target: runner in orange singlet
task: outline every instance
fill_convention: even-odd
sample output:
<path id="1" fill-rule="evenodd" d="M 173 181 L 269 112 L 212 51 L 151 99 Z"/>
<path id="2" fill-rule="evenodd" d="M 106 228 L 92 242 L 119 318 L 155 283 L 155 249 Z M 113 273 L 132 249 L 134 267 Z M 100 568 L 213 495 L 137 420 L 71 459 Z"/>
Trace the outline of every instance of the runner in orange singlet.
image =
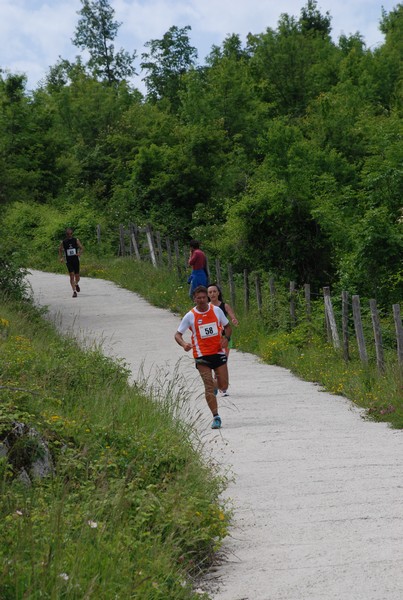
<path id="1" fill-rule="evenodd" d="M 218 388 L 227 390 L 228 384 L 227 355 L 225 351 L 231 338 L 231 327 L 227 318 L 221 309 L 209 304 L 207 292 L 207 287 L 199 286 L 194 290 L 193 297 L 196 306 L 184 316 L 175 335 L 175 340 L 187 352 L 192 349 L 196 365 L 204 384 L 206 401 L 213 415 L 212 429 L 220 429 L 222 422 L 218 413 L 217 392 L 214 387 L 214 383 L 211 371 L 215 372 Z M 187 342 L 183 339 L 183 335 L 189 328 L 191 332 L 192 342 Z"/>

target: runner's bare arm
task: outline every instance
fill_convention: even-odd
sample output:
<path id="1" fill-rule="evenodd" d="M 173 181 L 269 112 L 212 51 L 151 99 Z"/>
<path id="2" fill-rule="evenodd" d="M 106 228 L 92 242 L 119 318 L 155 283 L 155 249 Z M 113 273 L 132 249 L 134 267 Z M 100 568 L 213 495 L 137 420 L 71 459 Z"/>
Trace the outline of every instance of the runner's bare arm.
<path id="1" fill-rule="evenodd" d="M 224 334 L 221 338 L 221 345 L 223 349 L 227 348 L 228 346 L 228 344 L 231 338 L 232 330 L 231 326 L 228 324 L 224 326 Z"/>
<path id="2" fill-rule="evenodd" d="M 178 331 L 177 331 L 174 336 L 177 343 L 187 352 L 190 350 L 191 350 L 192 346 L 191 344 L 187 342 L 183 339 L 183 335 Z"/>
<path id="3" fill-rule="evenodd" d="M 232 308 L 229 304 L 225 303 L 225 308 L 227 312 L 227 313 L 231 319 L 232 322 L 236 327 L 239 323 Z"/>
<path id="4" fill-rule="evenodd" d="M 77 239 L 77 244 L 80 250 L 81 251 L 77 253 L 79 257 L 83 252 L 84 250 L 83 246 L 78 238 Z"/>

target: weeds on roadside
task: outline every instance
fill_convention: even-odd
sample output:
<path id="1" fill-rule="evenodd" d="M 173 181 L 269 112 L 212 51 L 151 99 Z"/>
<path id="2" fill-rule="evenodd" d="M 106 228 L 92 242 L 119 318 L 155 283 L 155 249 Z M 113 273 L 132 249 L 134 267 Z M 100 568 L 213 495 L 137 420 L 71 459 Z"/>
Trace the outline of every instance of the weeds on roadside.
<path id="1" fill-rule="evenodd" d="M 83 264 L 82 275 L 104 278 L 113 281 L 122 287 L 140 294 L 155 306 L 168 309 L 175 313 L 185 313 L 189 308 L 190 299 L 188 294 L 189 288 L 185 272 L 180 280 L 176 273 L 166 268 L 155 268 L 149 263 L 135 261 L 131 258 L 105 258 L 101 261 L 89 259 Z"/>
<path id="2" fill-rule="evenodd" d="M 218 498 L 225 484 L 210 465 L 206 465 L 192 443 L 193 429 L 174 417 L 183 401 L 179 385 L 169 382 L 159 390 L 160 397 L 148 398 L 141 384 L 129 387 L 127 367 L 104 357 L 98 348 L 81 351 L 73 340 L 59 337 L 51 326 L 38 317 L 36 310 L 28 306 L 15 310 L 11 304 L 1 301 L 1 317 L 8 331 L 0 340 L 0 438 L 14 421 L 27 422 L 39 432 L 50 448 L 56 475 L 26 485 L 18 481 L 16 470 L 3 458 L 0 462 L 0 595 L 4 600 L 28 597 L 34 600 L 41 598 L 101 599 L 122 598 L 188 600 L 202 597 L 193 590 L 193 583 L 201 568 L 211 560 L 227 531 L 228 515 Z"/>

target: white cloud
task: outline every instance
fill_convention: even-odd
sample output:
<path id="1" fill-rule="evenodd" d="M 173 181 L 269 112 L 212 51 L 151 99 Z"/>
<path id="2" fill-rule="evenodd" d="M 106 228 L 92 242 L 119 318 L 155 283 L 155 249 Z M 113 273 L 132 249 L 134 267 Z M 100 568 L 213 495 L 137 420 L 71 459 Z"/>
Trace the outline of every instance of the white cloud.
<path id="1" fill-rule="evenodd" d="M 40 79 L 44 77 L 49 67 L 57 62 L 59 56 L 74 56 L 77 52 L 71 43 L 78 17 L 76 13 L 80 6 L 79 0 L 67 2 L 35 2 L 27 2 L 20 0 L 12 3 L 7 0 L 0 0 L 0 34 L 2 41 L 0 53 L 0 67 L 5 68 L 12 72 L 27 72 L 29 80 L 29 87 L 34 87 Z"/>

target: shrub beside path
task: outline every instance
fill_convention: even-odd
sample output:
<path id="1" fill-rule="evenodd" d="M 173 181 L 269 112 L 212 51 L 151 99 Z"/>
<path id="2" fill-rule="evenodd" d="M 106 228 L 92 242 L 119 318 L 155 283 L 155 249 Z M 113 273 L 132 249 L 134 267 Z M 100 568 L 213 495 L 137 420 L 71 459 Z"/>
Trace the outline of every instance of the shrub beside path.
<path id="1" fill-rule="evenodd" d="M 210 416 L 201 394 L 201 386 L 192 362 L 173 339 L 180 317 L 150 305 L 144 299 L 107 281 L 83 278 L 79 298 L 72 299 L 67 276 L 33 271 L 29 278 L 37 304 L 48 306 L 50 316 L 61 331 L 68 331 L 86 342 L 101 341 L 106 354 L 124 358 L 135 380 L 142 369 L 147 376 L 163 379 L 178 368 L 188 381 L 191 390 L 190 411 L 198 415 L 198 426 L 206 447 L 224 471 L 230 468 L 234 477 L 225 494 L 234 504 L 234 524 L 225 546 L 223 560 L 206 578 L 206 587 L 214 600 L 403 600 L 403 431 L 390 429 L 386 424 L 365 420 L 362 411 L 344 398 L 323 392 L 315 384 L 301 381 L 285 369 L 260 363 L 255 356 L 235 351 L 231 352 L 229 367 L 231 384 L 230 397 L 220 400 L 223 428 L 219 431 L 210 431 Z"/>

